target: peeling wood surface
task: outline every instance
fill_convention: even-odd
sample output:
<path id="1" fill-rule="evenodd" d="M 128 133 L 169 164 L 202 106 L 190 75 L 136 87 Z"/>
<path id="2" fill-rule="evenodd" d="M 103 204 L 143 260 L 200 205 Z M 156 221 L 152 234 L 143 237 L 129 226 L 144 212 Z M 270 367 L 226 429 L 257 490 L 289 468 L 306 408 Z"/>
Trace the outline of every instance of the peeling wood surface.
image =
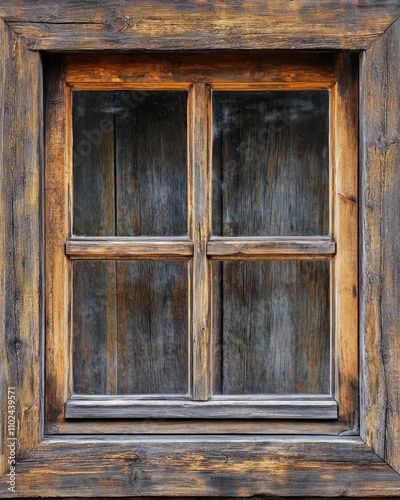
<path id="1" fill-rule="evenodd" d="M 80 496 L 103 496 L 107 491 L 116 496 L 248 496 L 258 495 L 269 496 L 281 495 L 283 491 L 292 497 L 306 491 L 309 496 L 354 496 L 373 497 L 379 495 L 400 495 L 400 477 L 378 457 L 358 438 L 296 437 L 239 437 L 228 436 L 208 437 L 204 436 L 194 437 L 95 437 L 67 436 L 63 438 L 48 438 L 19 465 L 20 496 L 76 495 L 78 487 Z M 59 489 L 60 479 L 64 488 Z"/>
<path id="2" fill-rule="evenodd" d="M 400 365 L 399 361 L 400 345 L 400 243 L 399 238 L 400 216 L 400 103 L 399 83 L 400 79 L 400 21 L 397 21 L 373 47 L 363 55 L 361 67 L 362 74 L 361 97 L 362 134 L 361 139 L 362 197 L 361 286 L 361 325 L 362 349 L 361 436 L 378 454 L 400 473 Z"/>
<path id="3" fill-rule="evenodd" d="M 1 473 L 7 468 L 6 460 L 8 456 L 6 445 L 12 443 L 7 440 L 7 387 L 15 387 L 16 454 L 18 460 L 37 444 L 41 430 L 39 425 L 41 388 L 39 365 L 39 345 L 41 337 L 41 284 L 40 280 L 42 251 L 40 212 L 41 206 L 40 191 L 41 175 L 39 167 L 42 159 L 42 104 L 41 100 L 42 80 L 40 55 L 31 53 L 10 29 L 0 19 L 0 237 L 0 280 L 2 288 L 0 294 L 0 409 L 2 420 L 0 436 L 1 460 Z"/>
<path id="4" fill-rule="evenodd" d="M 280 0 L 231 2 L 226 0 L 217 3 L 193 1 L 179 2 L 160 0 L 141 0 L 131 3 L 120 0 L 98 0 L 95 4 L 90 0 L 57 2 L 46 0 L 40 2 L 3 0 L 0 9 L 0 15 L 22 37 L 29 48 L 36 50 L 69 51 L 106 50 L 163 50 L 285 49 L 362 49 L 370 46 L 400 14 L 400 6 L 396 0 L 381 1 L 329 0 L 319 3 L 317 9 L 314 0 L 294 0 L 286 3 Z"/>

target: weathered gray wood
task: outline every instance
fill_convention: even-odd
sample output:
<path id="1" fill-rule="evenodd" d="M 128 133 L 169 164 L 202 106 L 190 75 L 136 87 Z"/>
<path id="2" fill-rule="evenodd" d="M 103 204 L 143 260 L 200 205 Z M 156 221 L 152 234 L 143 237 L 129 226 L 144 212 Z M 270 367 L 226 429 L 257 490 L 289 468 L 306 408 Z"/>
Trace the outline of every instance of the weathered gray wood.
<path id="1" fill-rule="evenodd" d="M 219 317 L 219 324 L 214 321 L 214 331 L 222 353 L 214 358 L 214 374 L 220 374 L 213 391 L 218 394 L 251 394 L 330 393 L 330 381 L 329 262 L 296 261 L 262 262 L 231 261 L 222 263 L 213 261 L 214 293 L 219 295 L 219 306 L 222 310 Z M 219 288 L 216 283 L 218 274 L 220 281 Z"/>
<path id="2" fill-rule="evenodd" d="M 132 260 L 136 259 L 145 260 L 187 260 L 191 258 L 193 254 L 193 243 L 187 238 L 172 237 L 154 238 L 145 237 L 123 238 L 120 237 L 116 238 L 87 238 L 83 239 L 73 238 L 66 243 L 66 253 L 72 259 L 127 259 Z"/>
<path id="3" fill-rule="evenodd" d="M 280 496 L 284 493 L 292 498 L 306 491 L 309 496 L 323 497 L 342 496 L 365 497 L 400 495 L 400 477 L 362 442 L 360 438 L 342 437 L 282 436 L 266 437 L 256 436 L 248 437 L 224 436 L 150 437 L 93 437 L 71 436 L 48 438 L 23 461 L 19 464 L 20 496 L 49 495 L 59 495 L 60 475 L 62 479 L 62 495 L 74 496 L 78 490 L 80 496 L 103 496 L 107 491 L 116 496 L 246 496 Z"/>
<path id="4" fill-rule="evenodd" d="M 189 390 L 189 365 L 188 361 L 189 345 L 188 313 L 187 264 L 180 262 L 117 262 L 118 302 L 118 383 L 117 394 L 187 394 Z"/>
<path id="5" fill-rule="evenodd" d="M 180 236 L 188 234 L 187 211 L 187 92 L 161 91 L 122 91 L 114 93 L 116 111 L 116 178 L 117 236 Z"/>
<path id="6" fill-rule="evenodd" d="M 230 259 L 277 259 L 281 258 L 298 259 L 331 259 L 334 255 L 336 251 L 336 243 L 329 238 L 297 237 L 286 238 L 272 237 L 259 238 L 249 237 L 225 238 L 212 237 L 207 246 L 207 255 L 213 259 L 221 259 L 225 260 Z"/>
<path id="7" fill-rule="evenodd" d="M 99 92 L 79 92 L 72 93 L 73 161 L 72 177 L 73 181 L 73 234 L 91 236 L 112 236 L 116 234 L 116 205 L 114 99 L 113 93 Z M 116 389 L 117 315 L 116 286 L 116 264 L 99 262 L 87 263 L 78 262 L 73 265 L 73 295 L 72 388 L 73 392 L 93 394 L 100 393 L 115 393 Z"/>
<path id="8" fill-rule="evenodd" d="M 193 435 L 206 434 L 210 435 L 231 434 L 250 435 L 254 434 L 261 435 L 271 435 L 281 434 L 294 436 L 299 435 L 315 435 L 336 436 L 348 431 L 348 426 L 337 420 L 287 420 L 275 419 L 271 420 L 227 419 L 163 419 L 116 419 L 107 420 L 89 419 L 80 419 L 76 420 L 68 419 L 61 423 L 48 425 L 45 433 L 49 435 L 78 434 L 86 434 L 90 435 L 103 434 L 107 435 L 111 434 L 160 435 L 174 435 L 178 434 Z"/>
<path id="9" fill-rule="evenodd" d="M 73 136 L 73 234 L 81 236 L 112 236 L 116 234 L 115 194 L 115 139 L 113 105 L 113 94 L 104 92 L 89 92 L 80 91 L 72 93 L 73 99 L 72 112 Z"/>
<path id="10" fill-rule="evenodd" d="M 397 21 L 370 50 L 363 54 L 361 68 L 361 190 L 362 202 L 361 255 L 361 314 L 360 318 L 361 338 L 362 383 L 361 398 L 361 436 L 378 454 L 400 473 L 400 365 L 399 361 L 400 345 L 400 243 L 399 238 L 400 216 L 400 95 L 399 91 L 400 73 L 400 21 Z"/>
<path id="11" fill-rule="evenodd" d="M 84 399 L 70 399 L 66 404 L 66 418 L 197 418 L 220 419 L 232 418 L 245 419 L 271 419 L 275 418 L 290 419 L 337 419 L 337 402 L 332 398 L 322 398 L 309 400 L 300 398 L 282 399 L 271 399 L 248 401 L 210 400 L 206 402 L 190 401 L 155 401 L 131 399 L 109 398 L 101 400 L 88 398 Z"/>
<path id="12" fill-rule="evenodd" d="M 1 461 L 0 468 L 1 474 L 11 466 L 8 462 L 11 448 L 6 448 L 7 444 L 15 444 L 16 459 L 18 460 L 38 444 L 41 429 L 38 424 L 41 413 L 41 399 L 43 395 L 41 385 L 39 349 L 42 338 L 42 294 L 41 289 L 42 253 L 41 198 L 40 191 L 42 156 L 42 73 L 40 56 L 30 52 L 18 37 L 0 19 L 0 244 L 0 279 L 1 285 L 0 306 L 0 411 L 2 422 L 0 434 Z M 8 434 L 7 417 L 7 387 L 14 387 L 15 413 L 9 416 L 15 419 L 16 436 Z M 16 442 L 7 440 L 16 437 Z"/>
<path id="13" fill-rule="evenodd" d="M 72 389 L 73 393 L 94 394 L 115 394 L 117 386 L 117 367 L 116 363 L 118 326 L 117 319 L 116 262 L 83 262 L 79 261 L 73 263 L 73 286 L 72 301 L 73 307 L 72 330 L 73 334 L 72 349 L 72 368 L 73 378 Z"/>
<path id="14" fill-rule="evenodd" d="M 329 94 L 326 90 L 322 91 L 228 92 L 213 92 L 212 108 L 213 136 L 213 211 L 212 235 L 229 237 L 242 236 L 312 236 L 329 235 Z"/>
<path id="15" fill-rule="evenodd" d="M 314 0 L 287 2 L 271 0 L 266 4 L 251 0 L 235 3 L 224 1 L 213 4 L 193 2 L 178 3 L 164 0 L 137 1 L 133 4 L 118 0 L 99 0 L 95 5 L 89 0 L 78 2 L 68 0 L 60 3 L 48 0 L 40 2 L 3 0 L 0 9 L 0 13 L 17 33 L 24 37 L 30 49 L 62 51 L 97 50 L 136 50 L 140 49 L 163 50 L 280 49 L 362 49 L 370 46 L 400 14 L 397 0 L 359 2 L 354 0 L 328 0 L 318 5 L 316 10 Z"/>

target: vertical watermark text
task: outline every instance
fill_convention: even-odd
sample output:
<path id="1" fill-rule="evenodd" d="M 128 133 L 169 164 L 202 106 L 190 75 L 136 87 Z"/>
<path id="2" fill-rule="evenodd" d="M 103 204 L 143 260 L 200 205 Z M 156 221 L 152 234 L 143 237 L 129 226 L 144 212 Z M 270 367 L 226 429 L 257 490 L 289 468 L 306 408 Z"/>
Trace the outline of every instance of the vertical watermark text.
<path id="1" fill-rule="evenodd" d="M 7 410 L 7 435 L 6 444 L 9 469 L 7 473 L 7 477 L 8 491 L 15 493 L 16 491 L 16 472 L 15 468 L 16 464 L 16 446 L 17 442 L 16 421 L 16 400 L 15 387 L 8 387 L 7 392 L 7 399 L 8 403 Z"/>

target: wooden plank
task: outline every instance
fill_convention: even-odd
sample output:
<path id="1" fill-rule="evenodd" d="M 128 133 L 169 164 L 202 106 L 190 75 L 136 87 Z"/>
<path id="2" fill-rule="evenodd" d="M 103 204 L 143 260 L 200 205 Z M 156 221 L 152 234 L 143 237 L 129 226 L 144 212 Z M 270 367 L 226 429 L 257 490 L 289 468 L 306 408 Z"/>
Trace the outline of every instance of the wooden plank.
<path id="1" fill-rule="evenodd" d="M 66 418 L 160 418 L 198 418 L 223 419 L 227 418 L 250 419 L 333 419 L 337 419 L 337 402 L 332 398 L 321 397 L 307 400 L 307 398 L 268 399 L 258 400 L 210 400 L 206 402 L 192 401 L 170 401 L 166 400 L 160 401 L 114 398 L 88 398 L 70 399 L 66 402 Z"/>
<path id="2" fill-rule="evenodd" d="M 70 393 L 70 366 L 68 358 L 70 354 L 70 297 L 71 285 L 70 264 L 64 250 L 65 242 L 71 234 L 71 202 L 69 190 L 72 166 L 68 145 L 72 148 L 72 133 L 71 115 L 66 111 L 71 104 L 69 92 L 65 85 L 64 61 L 62 57 L 46 56 L 45 63 L 45 84 L 46 92 L 44 105 L 46 123 L 53 125 L 45 128 L 45 175 L 44 179 L 46 224 L 45 229 L 45 315 L 47 336 L 45 345 L 46 359 L 45 384 L 46 388 L 45 407 L 45 417 L 49 422 L 62 421 L 64 417 L 64 409 L 63 405 Z"/>
<path id="3" fill-rule="evenodd" d="M 115 149 L 115 137 L 113 109 L 114 101 L 112 94 L 101 92 L 74 92 L 72 102 L 73 154 L 72 182 L 73 190 L 73 235 L 112 236 L 116 234 Z M 73 391 L 87 393 L 116 393 L 117 322 L 116 281 L 116 263 L 76 263 L 73 267 L 73 290 L 72 357 Z"/>
<path id="4" fill-rule="evenodd" d="M 189 347 L 187 272 L 187 264 L 183 262 L 118 262 L 118 394 L 189 394 L 189 363 L 188 359 Z"/>
<path id="5" fill-rule="evenodd" d="M 187 92 L 159 91 L 122 91 L 114 93 L 116 112 L 115 116 L 116 138 L 116 205 L 117 228 L 116 236 L 183 236 L 188 234 L 187 211 Z"/>
<path id="6" fill-rule="evenodd" d="M 207 257 L 207 245 L 210 235 L 210 197 L 211 179 L 209 161 L 209 135 L 210 89 L 206 84 L 196 83 L 192 87 L 189 96 L 189 129 L 190 179 L 193 184 L 190 188 L 189 215 L 189 221 L 194 249 L 192 264 L 191 290 L 192 306 L 192 370 L 192 395 L 194 400 L 208 400 L 211 394 L 211 289 L 210 277 L 211 265 Z"/>
<path id="7" fill-rule="evenodd" d="M 165 54 L 161 56 L 156 54 L 128 54 L 93 56 L 67 55 L 67 83 L 73 87 L 81 88 L 89 86 L 116 85 L 131 86 L 144 85 L 148 88 L 159 88 L 165 85 L 179 86 L 184 88 L 192 83 L 209 83 L 216 87 L 218 83 L 251 86 L 253 82 L 275 85 L 303 84 L 322 85 L 326 87 L 334 84 L 336 80 L 335 65 L 335 55 L 327 53 L 321 54 L 300 53 L 294 57 L 288 51 L 278 54 L 271 52 L 248 54 L 244 57 L 237 54 L 201 54 Z"/>
<path id="8" fill-rule="evenodd" d="M 364 49 L 370 46 L 400 14 L 397 0 L 386 0 L 382 2 L 357 2 L 353 0 L 326 0 L 316 10 L 314 0 L 305 0 L 283 3 L 279 0 L 268 0 L 267 6 L 255 0 L 248 0 L 238 3 L 224 1 L 217 4 L 177 2 L 158 0 L 140 0 L 132 4 L 116 0 L 99 0 L 95 5 L 89 0 L 82 1 L 52 2 L 47 1 L 33 4 L 28 0 L 19 1 L 3 0 L 0 9 L 0 14 L 19 35 L 24 37 L 29 48 L 36 50 L 71 51 L 99 50 L 103 51 L 122 50 L 220 50 L 231 49 L 253 50 L 266 48 L 271 49 Z"/>
<path id="9" fill-rule="evenodd" d="M 71 367 L 73 376 L 72 385 L 72 392 L 82 394 L 115 394 L 117 390 L 117 338 L 118 334 L 116 276 L 116 269 L 115 262 L 91 261 L 79 261 L 73 263 L 72 320 L 72 329 L 73 335 L 72 342 Z"/>
<path id="10" fill-rule="evenodd" d="M 42 390 L 39 353 L 42 340 L 42 287 L 41 283 L 42 267 L 41 181 L 42 151 L 42 68 L 39 54 L 31 53 L 17 36 L 0 19 L 0 221 L 0 279 L 2 290 L 0 298 L 0 409 L 2 420 L 0 435 L 0 446 L 1 452 L 0 473 L 10 468 L 9 458 L 18 460 L 33 448 L 38 442 L 41 432 L 38 424 L 41 413 Z M 8 412 L 8 388 L 12 388 L 9 399 L 14 401 L 14 413 Z M 16 434 L 12 434 L 13 423 Z"/>
<path id="11" fill-rule="evenodd" d="M 362 380 L 361 403 L 361 436 L 378 454 L 400 473 L 400 366 L 399 362 L 400 344 L 400 270 L 399 266 L 400 248 L 398 233 L 400 214 L 399 198 L 400 186 L 399 166 L 400 162 L 400 113 L 399 85 L 400 77 L 400 23 L 398 20 L 373 47 L 362 56 L 361 73 L 361 161 L 362 175 L 361 194 L 362 198 L 361 269 L 360 327 L 361 331 L 361 374 Z"/>
<path id="12" fill-rule="evenodd" d="M 339 418 L 348 423 L 349 428 L 358 432 L 359 424 L 359 382 L 358 369 L 359 365 L 358 320 L 358 161 L 358 56 L 338 54 L 338 80 L 337 87 L 331 91 L 332 143 L 331 155 L 332 185 L 332 212 L 331 223 L 332 233 L 337 245 L 337 253 L 332 262 L 332 321 L 335 334 L 332 340 L 333 352 L 333 393 L 339 405 Z"/>
<path id="13" fill-rule="evenodd" d="M 285 494 L 292 498 L 304 492 L 315 497 L 340 496 L 366 497 L 400 495 L 400 477 L 357 437 L 295 436 L 252 437 L 220 436 L 138 437 L 121 436 L 93 437 L 71 436 L 46 438 L 43 443 L 19 464 L 19 496 L 58 495 L 61 480 L 64 495 L 75 496 L 78 489 L 80 496 L 103 496 L 106 491 L 111 491 L 116 496 L 245 496 L 281 496 Z M 82 462 L 82 449 L 86 454 Z M 12 497 L 6 492 L 5 498 Z"/>
<path id="14" fill-rule="evenodd" d="M 264 238 L 260 237 L 256 238 L 248 237 L 224 238 L 212 237 L 207 245 L 207 255 L 212 259 L 235 259 L 239 260 L 248 259 L 278 259 L 282 258 L 295 259 L 330 259 L 336 254 L 336 244 L 329 237 L 325 238 L 302 238 L 296 237 L 290 238 L 266 237 Z"/>
<path id="15" fill-rule="evenodd" d="M 84 239 L 72 238 L 66 244 L 66 254 L 72 259 L 103 259 L 127 259 L 132 260 L 136 259 L 145 260 L 189 260 L 193 254 L 193 244 L 189 238 L 170 237 L 156 238 L 135 237 L 131 238 L 127 237 L 125 238 L 120 237 L 116 238 L 91 238 Z"/>
<path id="16" fill-rule="evenodd" d="M 115 223 L 116 219 L 115 206 L 116 195 L 115 190 L 115 138 L 113 109 L 113 97 L 110 93 L 102 92 L 74 92 L 72 110 L 73 140 L 73 235 L 100 236 L 114 236 L 116 232 Z"/>
<path id="17" fill-rule="evenodd" d="M 45 433 L 49 435 L 66 434 L 130 434 L 147 435 L 151 434 L 168 435 L 184 434 L 189 435 L 203 434 L 212 435 L 218 434 L 245 435 L 255 434 L 262 435 L 280 434 L 293 435 L 328 435 L 336 436 L 348 431 L 348 426 L 336 420 L 281 420 L 277 419 L 269 420 L 245 420 L 225 419 L 221 420 L 209 419 L 202 420 L 192 419 L 145 419 L 121 420 L 117 418 L 110 420 L 101 420 L 91 419 L 67 420 L 63 422 L 46 426 Z"/>

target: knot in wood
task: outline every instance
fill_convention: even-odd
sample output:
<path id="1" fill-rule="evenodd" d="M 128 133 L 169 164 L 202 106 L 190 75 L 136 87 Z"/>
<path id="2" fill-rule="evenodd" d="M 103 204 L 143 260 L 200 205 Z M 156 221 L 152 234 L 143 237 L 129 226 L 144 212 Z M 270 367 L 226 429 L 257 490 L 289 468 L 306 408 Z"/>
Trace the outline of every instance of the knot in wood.
<path id="1" fill-rule="evenodd" d="M 116 18 L 113 23 L 114 26 L 118 31 L 122 31 L 129 27 L 130 23 L 130 19 L 128 17 L 124 16 L 120 16 Z"/>

